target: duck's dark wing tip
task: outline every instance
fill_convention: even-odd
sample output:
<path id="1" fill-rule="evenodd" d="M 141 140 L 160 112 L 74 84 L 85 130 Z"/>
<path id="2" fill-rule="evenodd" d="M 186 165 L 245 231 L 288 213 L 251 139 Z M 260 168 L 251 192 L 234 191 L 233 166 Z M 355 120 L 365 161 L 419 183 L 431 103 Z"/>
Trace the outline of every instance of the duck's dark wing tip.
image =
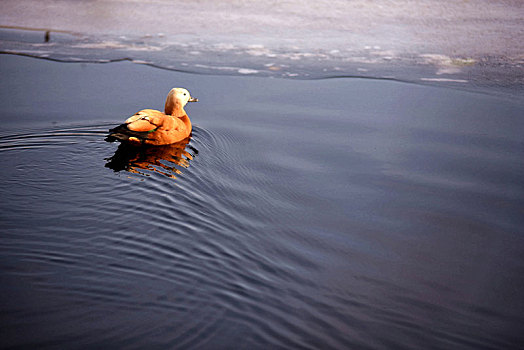
<path id="1" fill-rule="evenodd" d="M 114 141 L 127 142 L 132 137 L 139 139 L 140 141 L 144 141 L 148 139 L 149 132 L 141 132 L 133 131 L 128 129 L 127 124 L 124 123 L 116 127 L 109 130 L 109 135 L 104 139 L 108 142 L 116 142 Z"/>

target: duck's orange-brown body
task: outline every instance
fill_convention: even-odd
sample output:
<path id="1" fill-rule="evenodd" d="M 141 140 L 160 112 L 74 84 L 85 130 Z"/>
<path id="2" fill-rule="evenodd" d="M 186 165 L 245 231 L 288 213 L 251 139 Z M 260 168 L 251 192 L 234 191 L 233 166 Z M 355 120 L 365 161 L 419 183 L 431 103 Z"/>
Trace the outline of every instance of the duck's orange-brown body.
<path id="1" fill-rule="evenodd" d="M 180 88 L 176 88 L 171 90 L 167 97 L 165 107 L 165 112 L 163 113 L 157 110 L 149 109 L 145 109 L 138 112 L 126 120 L 124 124 L 110 130 L 109 138 L 117 139 L 125 142 L 158 146 L 171 144 L 182 141 L 191 135 L 192 127 L 191 122 L 184 109 L 187 102 L 195 102 L 199 100 L 192 98 L 187 90 Z"/>
<path id="2" fill-rule="evenodd" d="M 137 142 L 142 142 L 151 145 L 165 145 L 175 143 L 185 139 L 191 135 L 192 127 L 189 117 L 185 114 L 181 117 L 177 117 L 163 113 L 159 111 L 150 109 L 141 110 L 141 111 L 126 120 L 127 128 L 132 131 L 139 132 L 148 132 L 147 138 L 140 140 L 139 138 L 135 138 Z M 135 140 L 131 137 L 129 141 L 132 142 Z"/>

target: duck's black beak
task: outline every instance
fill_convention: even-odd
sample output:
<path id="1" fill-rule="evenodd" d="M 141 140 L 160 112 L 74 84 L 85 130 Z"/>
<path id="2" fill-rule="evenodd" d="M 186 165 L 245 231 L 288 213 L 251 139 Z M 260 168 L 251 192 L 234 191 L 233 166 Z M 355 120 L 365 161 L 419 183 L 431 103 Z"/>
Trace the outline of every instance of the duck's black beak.
<path id="1" fill-rule="evenodd" d="M 198 99 L 196 98 L 192 97 L 187 101 L 190 102 L 198 102 Z"/>

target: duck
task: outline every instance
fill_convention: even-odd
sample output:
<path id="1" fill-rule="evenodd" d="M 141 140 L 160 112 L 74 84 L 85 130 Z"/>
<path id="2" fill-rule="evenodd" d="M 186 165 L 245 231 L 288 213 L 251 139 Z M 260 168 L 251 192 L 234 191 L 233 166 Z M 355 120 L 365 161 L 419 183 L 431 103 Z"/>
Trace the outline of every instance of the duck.
<path id="1" fill-rule="evenodd" d="M 184 140 L 191 136 L 192 124 L 184 108 L 188 102 L 198 102 L 198 99 L 191 96 L 188 90 L 181 88 L 174 88 L 169 91 L 166 99 L 164 113 L 158 110 L 150 109 L 144 109 L 139 111 L 129 118 L 122 124 L 109 130 L 110 133 L 106 139 L 111 142 L 116 140 L 130 144 L 137 145 L 148 145 L 157 146 L 173 144 Z"/>

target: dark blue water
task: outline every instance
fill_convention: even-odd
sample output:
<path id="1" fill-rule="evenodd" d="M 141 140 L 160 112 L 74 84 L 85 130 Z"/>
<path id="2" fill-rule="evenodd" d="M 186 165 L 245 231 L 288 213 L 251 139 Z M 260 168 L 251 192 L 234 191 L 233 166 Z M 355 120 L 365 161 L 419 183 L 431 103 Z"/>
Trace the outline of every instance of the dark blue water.
<path id="1" fill-rule="evenodd" d="M 0 56 L 2 114 L 0 132 L 0 219 L 2 230 L 0 242 L 1 344 L 3 348 L 248 349 L 519 349 L 524 342 L 524 268 L 523 103 L 492 96 L 381 80 L 337 79 L 302 81 L 264 78 L 211 76 L 176 73 L 130 63 L 69 64 L 5 55 Z M 190 143 L 140 152 L 126 150 L 104 141 L 106 130 L 142 108 L 162 108 L 166 93 L 174 86 L 186 87 L 201 101 L 186 108 L 195 126 Z"/>

